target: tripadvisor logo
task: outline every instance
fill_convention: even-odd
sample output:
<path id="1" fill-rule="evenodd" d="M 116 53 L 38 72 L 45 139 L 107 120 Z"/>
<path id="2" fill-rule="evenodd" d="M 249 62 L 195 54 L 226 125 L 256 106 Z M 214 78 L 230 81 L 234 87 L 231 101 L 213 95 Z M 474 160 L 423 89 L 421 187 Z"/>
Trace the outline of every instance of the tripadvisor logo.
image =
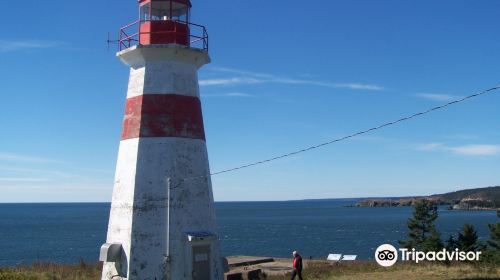
<path id="1" fill-rule="evenodd" d="M 375 254 L 375 259 L 379 265 L 386 267 L 388 267 L 394 265 L 397 261 L 398 257 L 398 253 L 395 247 L 389 244 L 383 244 L 376 249 Z"/>
<path id="2" fill-rule="evenodd" d="M 414 248 L 410 250 L 405 248 L 400 248 L 399 250 L 400 256 L 402 261 L 413 261 L 418 264 L 421 261 L 479 261 L 481 253 L 480 251 L 476 252 L 468 252 L 457 249 L 453 251 L 448 251 L 445 249 L 438 251 L 434 251 L 424 252 L 415 250 Z M 394 265 L 398 259 L 398 250 L 393 246 L 389 244 L 383 244 L 376 249 L 375 254 L 375 259 L 378 264 L 382 266 L 387 267 Z"/>

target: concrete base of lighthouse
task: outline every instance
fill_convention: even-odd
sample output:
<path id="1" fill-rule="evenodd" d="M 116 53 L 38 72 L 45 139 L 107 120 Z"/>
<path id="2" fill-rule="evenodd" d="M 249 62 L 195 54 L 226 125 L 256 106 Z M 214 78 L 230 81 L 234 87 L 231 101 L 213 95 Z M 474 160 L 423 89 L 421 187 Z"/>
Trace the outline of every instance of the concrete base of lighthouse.
<path id="1" fill-rule="evenodd" d="M 132 67 L 130 76 L 127 109 L 118 157 L 108 232 L 107 242 L 120 250 L 111 253 L 104 247 L 104 265 L 102 279 L 136 279 L 215 280 L 224 279 L 221 266 L 212 190 L 209 174 L 208 157 L 202 124 L 192 124 L 200 116 L 192 115 L 184 109 L 177 116 L 171 112 L 183 106 L 196 106 L 196 102 L 185 102 L 188 98 L 200 99 L 197 81 L 197 69 L 209 61 L 207 54 L 198 50 L 179 47 L 140 46 L 129 49 L 119 54 L 120 58 Z M 175 102 L 170 109 L 169 102 Z M 157 72 L 150 69 L 162 69 Z"/>

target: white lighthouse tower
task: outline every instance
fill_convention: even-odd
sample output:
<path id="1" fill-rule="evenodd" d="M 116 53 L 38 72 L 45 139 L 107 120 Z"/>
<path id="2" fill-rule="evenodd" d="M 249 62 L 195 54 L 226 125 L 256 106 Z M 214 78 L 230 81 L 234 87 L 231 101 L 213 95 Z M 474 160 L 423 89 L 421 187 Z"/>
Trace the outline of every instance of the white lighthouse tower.
<path id="1" fill-rule="evenodd" d="M 218 280 L 224 278 L 221 266 L 214 207 L 201 107 L 197 72 L 200 67 L 210 62 L 208 51 L 208 36 L 204 27 L 190 22 L 190 0 L 139 0 L 140 19 L 120 30 L 120 51 L 117 55 L 130 69 L 130 74 L 124 119 L 119 149 L 106 245 L 101 246 L 100 258 L 104 263 L 102 279 L 159 280 Z"/>

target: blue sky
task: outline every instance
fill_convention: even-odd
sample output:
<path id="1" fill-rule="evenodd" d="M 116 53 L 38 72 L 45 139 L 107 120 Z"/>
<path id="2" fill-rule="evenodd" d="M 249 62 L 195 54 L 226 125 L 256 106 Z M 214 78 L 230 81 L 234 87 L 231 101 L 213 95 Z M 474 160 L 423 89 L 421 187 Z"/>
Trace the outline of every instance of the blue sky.
<path id="1" fill-rule="evenodd" d="M 193 22 L 206 25 L 209 32 L 212 63 L 200 70 L 200 83 L 211 169 L 217 171 L 292 151 L 365 129 L 500 84 L 499 1 L 363 1 L 357 0 L 331 1 L 309 0 L 240 1 L 236 0 L 203 1 L 193 0 Z M 0 113 L 0 202 L 110 201 L 129 70 L 115 58 L 115 48 L 106 49 L 107 31 L 116 34 L 119 27 L 135 20 L 137 16 L 137 2 L 132 0 L 82 1 L 9 1 L 0 11 L 0 66 L 2 109 Z M 466 188 L 500 184 L 500 93 L 493 93 L 390 128 L 279 161 L 212 178 L 216 200 L 275 200 L 433 194 Z"/>

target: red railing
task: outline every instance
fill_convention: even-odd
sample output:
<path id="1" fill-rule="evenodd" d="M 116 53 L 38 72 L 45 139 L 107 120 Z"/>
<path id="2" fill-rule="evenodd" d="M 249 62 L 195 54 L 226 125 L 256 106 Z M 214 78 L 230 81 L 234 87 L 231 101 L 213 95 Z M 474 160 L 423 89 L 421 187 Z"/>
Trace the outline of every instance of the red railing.
<path id="1" fill-rule="evenodd" d="M 119 32 L 119 38 L 118 43 L 120 51 L 131 47 L 135 45 L 139 45 L 140 41 L 141 35 L 152 34 L 170 34 L 175 35 L 177 31 L 175 29 L 170 31 L 146 32 L 141 32 L 140 29 L 141 22 L 138 20 L 121 28 Z M 192 23 L 181 21 L 173 21 L 174 23 L 178 23 L 188 25 L 190 31 L 189 38 L 189 46 L 195 48 L 203 50 L 208 52 L 209 43 L 207 30 L 204 26 Z"/>

